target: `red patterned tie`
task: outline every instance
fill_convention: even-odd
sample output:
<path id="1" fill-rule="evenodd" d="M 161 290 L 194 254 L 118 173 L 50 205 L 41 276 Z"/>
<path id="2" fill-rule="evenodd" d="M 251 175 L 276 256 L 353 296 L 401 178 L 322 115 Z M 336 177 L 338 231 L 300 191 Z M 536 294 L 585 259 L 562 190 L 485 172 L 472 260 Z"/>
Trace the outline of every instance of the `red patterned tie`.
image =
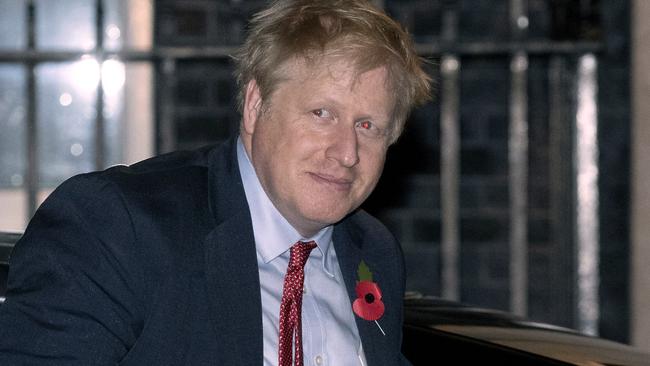
<path id="1" fill-rule="evenodd" d="M 303 366 L 302 334 L 301 315 L 303 285 L 304 283 L 304 267 L 307 260 L 312 249 L 316 247 L 316 243 L 312 241 L 306 243 L 300 242 L 293 245 L 290 249 L 290 259 L 284 281 L 282 298 L 280 308 L 279 333 L 279 366 L 291 366 L 292 362 L 292 354 L 295 354 L 295 366 Z M 295 352 L 292 353 L 292 341 L 295 337 Z"/>

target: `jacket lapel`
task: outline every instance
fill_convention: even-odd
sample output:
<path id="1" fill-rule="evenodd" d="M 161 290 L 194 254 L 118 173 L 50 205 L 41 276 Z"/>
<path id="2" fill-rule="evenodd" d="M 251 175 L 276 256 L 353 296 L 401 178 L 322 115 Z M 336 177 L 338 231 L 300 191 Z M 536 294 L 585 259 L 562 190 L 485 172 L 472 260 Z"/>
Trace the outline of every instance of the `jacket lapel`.
<path id="1" fill-rule="evenodd" d="M 263 348 L 260 288 L 253 231 L 250 215 L 237 164 L 235 139 L 232 139 L 212 152 L 209 165 L 209 199 L 210 207 L 217 226 L 205 238 L 205 268 L 208 298 L 210 303 L 212 320 L 218 340 L 230 359 L 228 364 L 263 364 Z"/>
<path id="2" fill-rule="evenodd" d="M 367 245 L 363 246 L 363 239 L 358 232 L 353 231 L 352 227 L 349 223 L 350 219 L 346 219 L 335 227 L 333 237 L 333 241 L 350 301 L 350 306 L 357 297 L 356 293 L 357 273 L 359 265 L 362 260 L 369 266 L 373 273 L 373 280 L 378 283 L 381 283 L 381 274 L 379 270 L 379 262 L 372 253 L 371 246 Z M 355 314 L 356 323 L 362 343 L 366 359 L 370 366 L 385 364 L 390 356 L 391 347 L 389 345 L 386 337 L 391 335 L 384 336 L 375 322 L 362 319 Z M 381 323 L 381 319 L 377 320 Z"/>

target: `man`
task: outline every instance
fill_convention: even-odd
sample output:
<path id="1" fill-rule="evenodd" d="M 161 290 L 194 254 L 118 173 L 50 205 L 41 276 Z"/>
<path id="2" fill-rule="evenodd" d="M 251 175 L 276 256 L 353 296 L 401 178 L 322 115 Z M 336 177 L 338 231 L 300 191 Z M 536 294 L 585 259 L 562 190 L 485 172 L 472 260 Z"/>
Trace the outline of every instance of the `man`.
<path id="1" fill-rule="evenodd" d="M 398 138 L 410 108 L 428 98 L 429 81 L 408 37 L 393 20 L 362 0 L 277 1 L 253 18 L 249 37 L 236 56 L 242 118 L 240 136 L 214 147 L 193 152 L 167 154 L 129 167 L 119 167 L 75 177 L 62 184 L 39 209 L 12 255 L 7 299 L 0 309 L 0 364 L 241 365 L 396 365 L 406 363 L 400 352 L 404 272 L 399 245 L 382 225 L 358 208 L 375 187 L 381 173 L 388 147 Z"/>

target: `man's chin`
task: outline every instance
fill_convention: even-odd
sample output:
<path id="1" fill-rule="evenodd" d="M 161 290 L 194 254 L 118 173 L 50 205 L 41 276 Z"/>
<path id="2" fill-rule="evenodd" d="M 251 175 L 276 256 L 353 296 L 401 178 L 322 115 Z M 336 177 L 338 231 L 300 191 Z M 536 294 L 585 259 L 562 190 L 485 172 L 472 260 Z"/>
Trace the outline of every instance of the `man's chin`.
<path id="1" fill-rule="evenodd" d="M 337 223 L 344 219 L 352 210 L 341 210 L 341 206 L 337 206 L 339 207 L 325 208 L 320 212 L 317 212 L 312 215 L 306 216 L 310 222 L 312 222 L 316 226 L 323 228 Z"/>

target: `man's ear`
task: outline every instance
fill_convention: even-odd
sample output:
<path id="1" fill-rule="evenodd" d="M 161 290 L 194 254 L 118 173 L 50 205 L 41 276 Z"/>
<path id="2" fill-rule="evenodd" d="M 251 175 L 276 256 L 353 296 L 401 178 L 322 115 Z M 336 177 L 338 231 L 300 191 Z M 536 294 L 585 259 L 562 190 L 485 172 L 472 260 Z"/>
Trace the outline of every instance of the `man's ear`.
<path id="1" fill-rule="evenodd" d="M 243 130 L 248 134 L 252 135 L 254 131 L 257 120 L 261 113 L 262 97 L 259 88 L 255 80 L 254 79 L 249 81 L 246 87 L 243 109 Z"/>

